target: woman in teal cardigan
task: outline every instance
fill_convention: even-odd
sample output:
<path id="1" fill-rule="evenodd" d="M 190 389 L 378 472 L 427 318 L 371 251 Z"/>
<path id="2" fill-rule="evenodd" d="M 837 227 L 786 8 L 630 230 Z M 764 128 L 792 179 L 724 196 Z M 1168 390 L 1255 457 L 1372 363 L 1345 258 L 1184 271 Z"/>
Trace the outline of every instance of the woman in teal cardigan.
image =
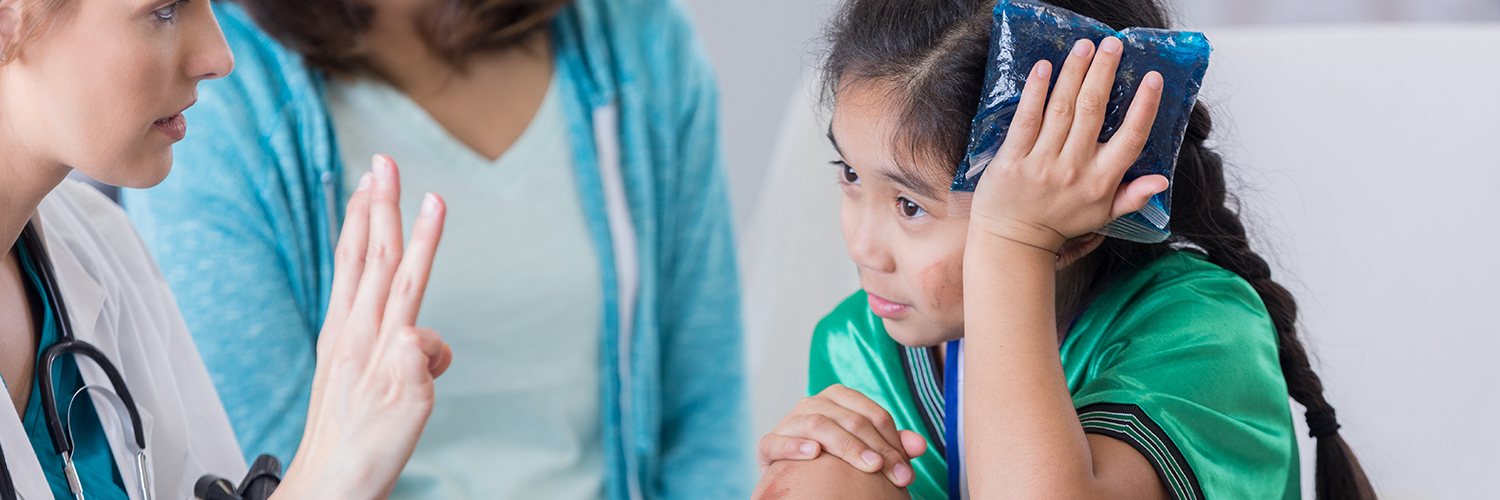
<path id="1" fill-rule="evenodd" d="M 746 436 L 738 286 L 725 181 L 718 152 L 716 82 L 681 6 L 666 0 L 582 0 L 563 5 L 541 28 L 554 76 L 536 120 L 552 108 L 565 135 L 570 166 L 556 192 L 576 197 L 581 231 L 595 262 L 579 262 L 598 283 L 594 298 L 577 304 L 578 314 L 597 319 L 597 410 L 600 482 L 596 496 L 609 499 L 746 498 L 753 475 Z M 334 240 L 349 182 L 368 166 L 345 157 L 353 127 L 343 109 L 354 86 L 334 76 L 266 30 L 240 4 L 217 2 L 213 5 L 237 62 L 229 78 L 201 85 L 198 104 L 186 114 L 196 132 L 176 147 L 175 174 L 155 189 L 124 192 L 122 200 L 171 285 L 212 373 L 246 456 L 270 453 L 289 460 L 300 438 L 313 372 L 316 340 L 331 285 Z M 499 415 L 464 414 L 478 426 L 429 425 L 423 440 L 525 426 Z M 455 343 L 455 370 L 492 363 Z M 455 496 L 487 478 L 471 478 L 426 491 L 428 495 Z M 451 195 L 455 219 L 491 220 L 516 214 L 463 213 Z M 397 495 L 451 479 L 426 477 L 397 488 Z M 526 458 L 527 449 L 493 449 L 496 460 Z M 443 422 L 444 386 L 440 383 L 434 424 Z M 410 162 L 397 156 L 409 181 L 420 181 Z M 472 466 L 472 457 L 453 457 L 447 463 Z M 514 140 L 517 148 L 535 134 L 529 129 Z M 422 445 L 407 473 L 419 470 Z M 464 262 L 460 266 L 481 267 L 489 262 Z M 523 291 L 536 283 L 513 283 Z"/>

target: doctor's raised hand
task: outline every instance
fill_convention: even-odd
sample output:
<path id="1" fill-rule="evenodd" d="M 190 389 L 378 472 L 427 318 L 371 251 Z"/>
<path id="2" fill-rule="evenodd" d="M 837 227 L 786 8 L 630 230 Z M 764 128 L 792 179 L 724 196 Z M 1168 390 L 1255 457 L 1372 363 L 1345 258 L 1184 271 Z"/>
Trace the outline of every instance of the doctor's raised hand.
<path id="1" fill-rule="evenodd" d="M 335 257 L 335 274 L 329 308 L 318 342 L 317 366 L 305 433 L 295 458 L 274 498 L 335 498 L 362 499 L 386 497 L 412 453 L 434 404 L 434 379 L 447 370 L 452 352 L 436 330 L 414 326 L 444 224 L 445 204 L 437 194 L 426 194 L 409 243 L 403 247 L 402 221 L 398 204 L 400 186 L 398 168 L 388 156 L 378 155 L 349 202 Z"/>

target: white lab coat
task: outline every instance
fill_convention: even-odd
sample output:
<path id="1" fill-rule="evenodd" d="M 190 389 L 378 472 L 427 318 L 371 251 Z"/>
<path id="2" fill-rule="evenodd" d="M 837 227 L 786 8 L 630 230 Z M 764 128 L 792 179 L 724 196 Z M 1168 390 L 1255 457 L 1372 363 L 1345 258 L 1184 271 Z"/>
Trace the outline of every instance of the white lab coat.
<path id="1" fill-rule="evenodd" d="M 36 220 L 57 275 L 58 283 L 77 338 L 97 346 L 118 368 L 141 413 L 152 484 L 157 500 L 193 499 L 193 486 L 200 476 L 211 473 L 239 481 L 247 468 L 223 406 L 163 276 L 121 208 L 82 182 L 67 180 L 41 202 Z M 52 499 L 51 492 L 16 412 L 3 410 L 0 414 L 0 444 L 20 498 L 35 500 Z M 105 397 L 94 395 L 93 401 L 111 446 L 120 475 L 132 500 L 140 500 L 135 454 L 128 452 L 121 422 Z M 109 381 L 93 362 L 81 357 L 78 364 L 86 384 L 109 388 Z"/>

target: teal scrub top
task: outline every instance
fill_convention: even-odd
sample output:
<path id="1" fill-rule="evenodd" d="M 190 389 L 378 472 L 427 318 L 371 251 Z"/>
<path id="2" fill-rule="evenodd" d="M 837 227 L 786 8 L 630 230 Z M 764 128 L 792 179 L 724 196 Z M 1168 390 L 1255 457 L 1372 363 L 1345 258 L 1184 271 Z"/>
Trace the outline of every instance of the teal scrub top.
<path id="1" fill-rule="evenodd" d="M 1298 451 L 1284 378 L 1280 370 L 1277 335 L 1260 297 L 1244 279 L 1207 261 L 1201 254 L 1184 251 L 1170 254 L 1118 278 L 1085 309 L 1059 348 L 1068 387 L 1084 431 L 1113 437 L 1132 445 L 1151 462 L 1172 498 L 1300 498 Z M 948 471 L 944 456 L 944 394 L 933 348 L 903 347 L 888 336 L 881 320 L 870 311 L 864 291 L 849 298 L 817 325 L 810 356 L 809 391 L 814 395 L 835 382 L 859 391 L 889 411 L 900 429 L 916 431 L 929 441 L 929 452 L 912 461 L 917 480 L 907 489 L 914 500 L 946 500 Z"/>
<path id="2" fill-rule="evenodd" d="M 115 464 L 109 443 L 91 399 L 82 393 L 73 404 L 74 415 L 68 416 L 68 403 L 84 383 L 74 355 L 67 355 L 59 358 L 53 366 L 53 381 L 59 413 L 63 413 L 65 426 L 71 420 L 74 445 L 73 459 L 85 495 L 91 500 L 128 500 L 120 474 Z M 41 405 L 40 382 L 39 377 L 34 382 L 22 423 L 56 500 L 70 500 L 74 498 L 68 487 L 61 455 L 57 453 L 47 427 L 45 415 Z M 17 245 L 23 272 L 28 280 L 28 292 L 39 306 L 42 327 L 36 366 L 42 367 L 41 353 L 59 340 L 58 328 L 38 270 L 34 269 L 24 245 Z"/>

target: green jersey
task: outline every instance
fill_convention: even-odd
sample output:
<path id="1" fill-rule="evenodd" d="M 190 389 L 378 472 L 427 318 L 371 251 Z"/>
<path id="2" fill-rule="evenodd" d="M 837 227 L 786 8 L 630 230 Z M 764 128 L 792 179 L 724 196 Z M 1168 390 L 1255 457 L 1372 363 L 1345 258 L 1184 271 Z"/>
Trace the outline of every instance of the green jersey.
<path id="1" fill-rule="evenodd" d="M 1182 251 L 1164 257 L 1118 278 L 1081 313 L 1059 347 L 1067 384 L 1085 432 L 1107 435 L 1129 443 L 1149 459 L 1173 499 L 1230 498 L 1300 498 L 1298 453 L 1285 381 L 1279 366 L 1277 335 L 1260 297 L 1244 279 L 1210 263 L 1197 253 Z M 913 461 L 917 480 L 907 489 L 915 500 L 948 499 L 943 386 L 935 349 L 901 346 L 887 335 L 881 319 L 870 311 L 864 291 L 847 299 L 816 326 L 810 358 L 809 392 L 815 394 L 835 383 L 860 391 L 890 412 L 900 428 L 917 432 L 928 440 L 929 452 Z"/>

